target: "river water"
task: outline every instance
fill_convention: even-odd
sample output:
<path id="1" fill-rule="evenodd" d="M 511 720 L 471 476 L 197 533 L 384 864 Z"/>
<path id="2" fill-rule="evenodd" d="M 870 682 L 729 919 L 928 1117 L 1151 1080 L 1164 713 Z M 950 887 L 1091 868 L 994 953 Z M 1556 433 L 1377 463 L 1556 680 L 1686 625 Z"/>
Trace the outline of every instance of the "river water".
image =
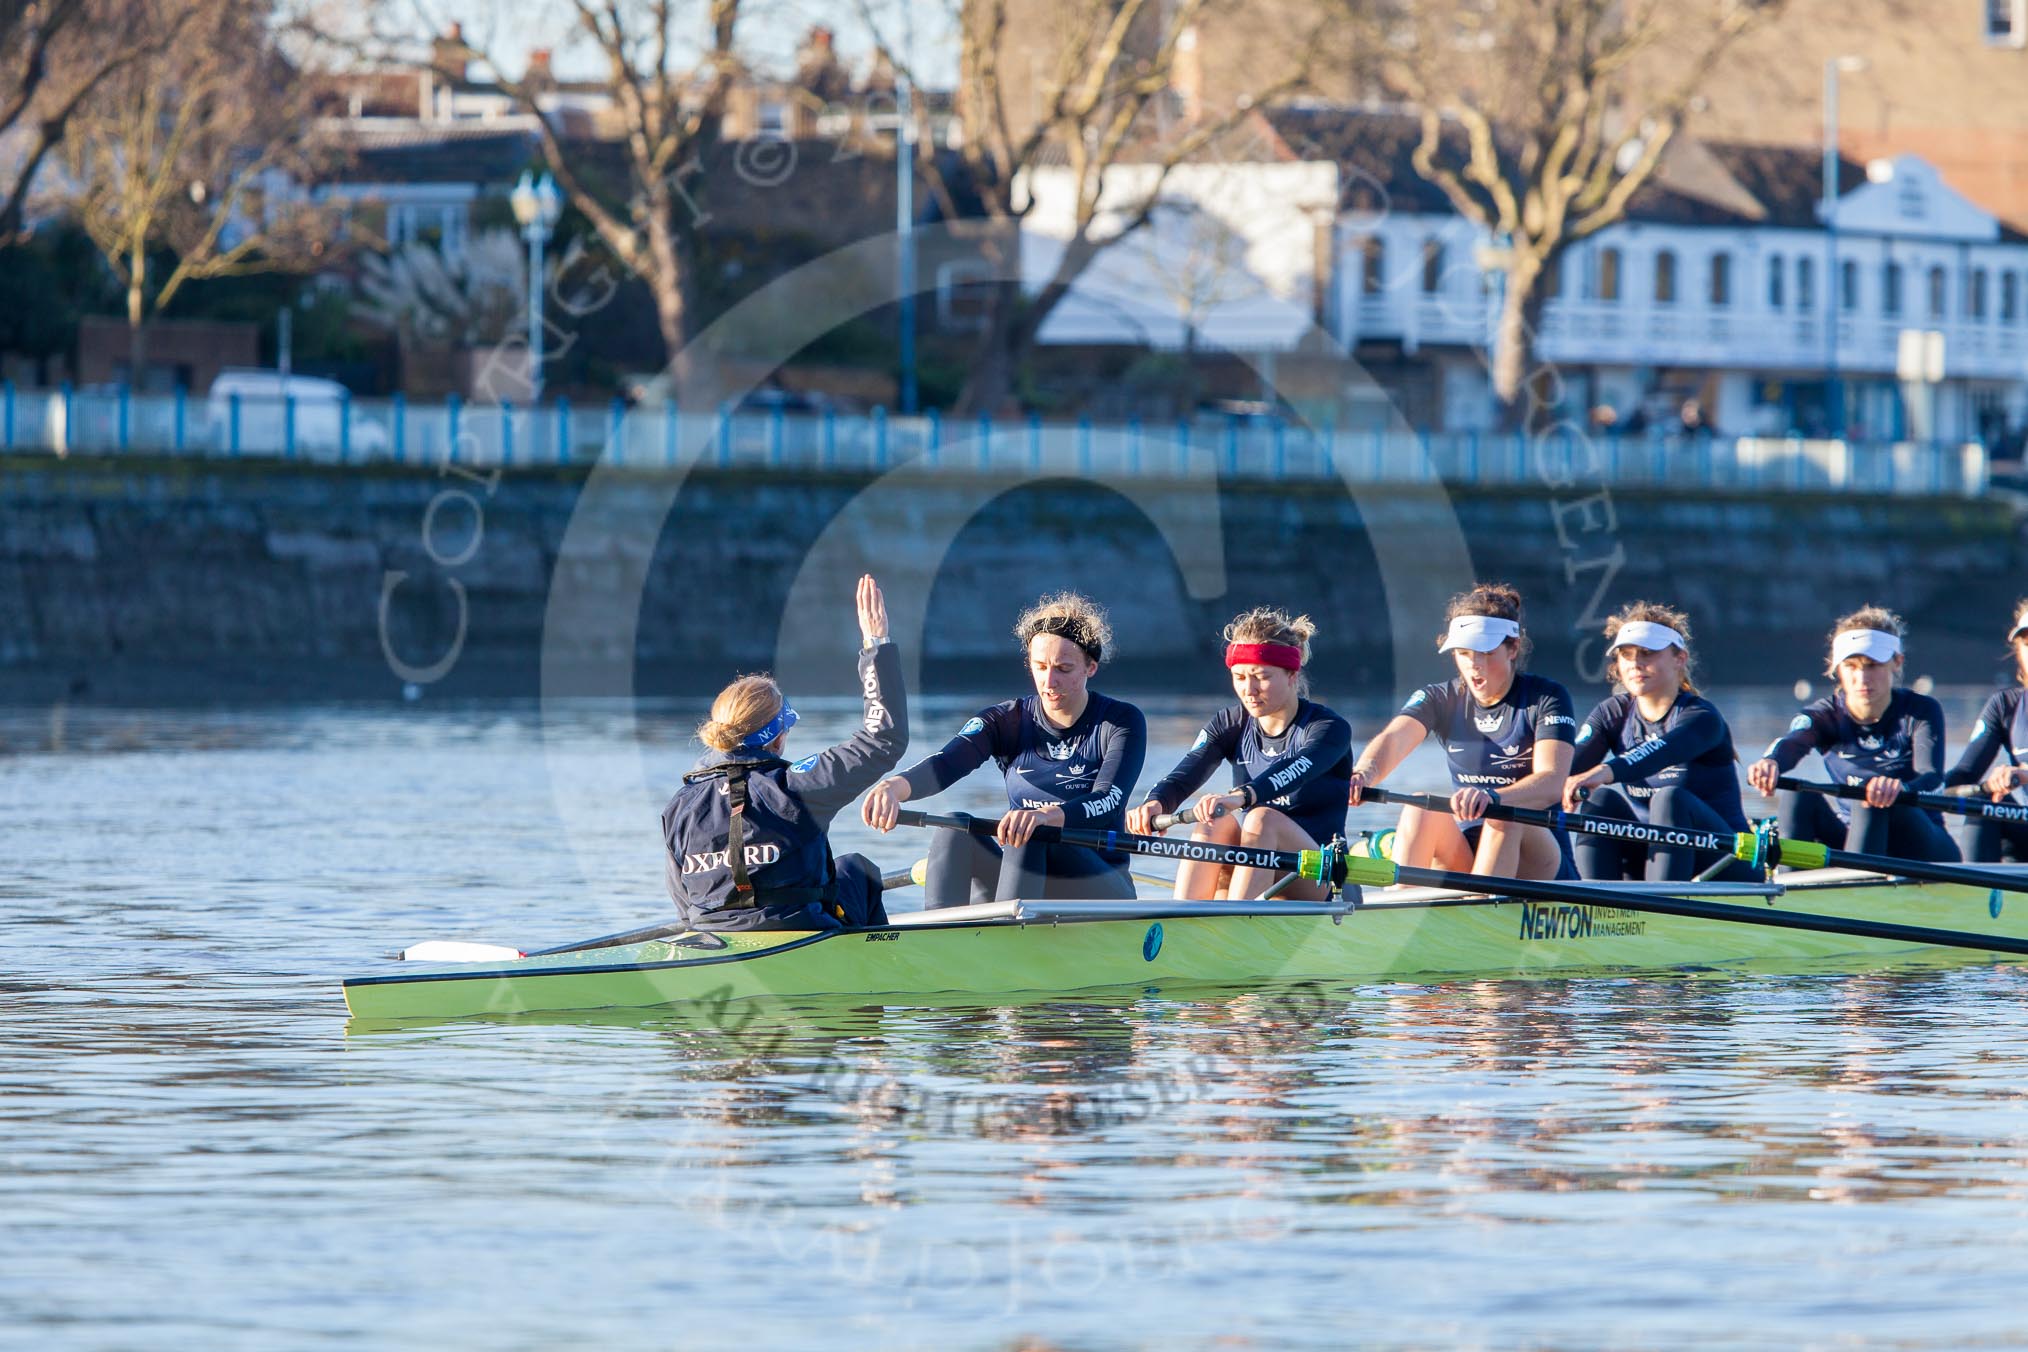
<path id="1" fill-rule="evenodd" d="M 545 719 L 534 705 L 412 705 L 209 711 L 19 709 L 0 714 L 0 940 L 0 1342 L 25 1347 L 832 1347 L 1013 1348 L 1950 1344 L 2028 1343 L 2028 969 L 1975 962 L 1830 973 L 1698 973 L 1090 996 L 1004 1008 L 816 1003 L 768 1009 L 734 1033 L 682 1012 L 350 1030 L 336 984 L 417 938 L 465 936 L 534 945 L 659 918 L 656 800 L 687 766 L 691 709 L 573 708 Z M 1749 755 L 1794 709 L 1784 691 L 1725 700 Z M 1204 707 L 1151 703 L 1155 774 L 1187 745 Z M 961 701 L 917 708 L 919 751 L 970 712 Z M 839 841 L 898 866 L 921 841 L 872 839 L 854 824 Z M 807 710 L 799 747 L 840 735 L 850 708 Z M 1961 739 L 1979 692 L 1940 692 Z M 983 779 L 948 801 L 991 810 Z M 1423 760 L 1399 782 L 1432 787 L 1438 767 Z"/>

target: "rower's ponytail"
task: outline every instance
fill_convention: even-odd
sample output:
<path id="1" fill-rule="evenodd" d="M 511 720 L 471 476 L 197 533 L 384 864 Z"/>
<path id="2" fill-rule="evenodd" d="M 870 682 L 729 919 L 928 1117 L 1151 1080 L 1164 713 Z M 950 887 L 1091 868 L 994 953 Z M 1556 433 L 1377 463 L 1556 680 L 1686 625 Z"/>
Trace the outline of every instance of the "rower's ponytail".
<path id="1" fill-rule="evenodd" d="M 744 738 L 767 725 L 782 709 L 785 699 L 776 681 L 765 673 L 738 677 L 713 700 L 709 718 L 698 726 L 697 737 L 707 746 L 722 753 L 741 749 Z"/>

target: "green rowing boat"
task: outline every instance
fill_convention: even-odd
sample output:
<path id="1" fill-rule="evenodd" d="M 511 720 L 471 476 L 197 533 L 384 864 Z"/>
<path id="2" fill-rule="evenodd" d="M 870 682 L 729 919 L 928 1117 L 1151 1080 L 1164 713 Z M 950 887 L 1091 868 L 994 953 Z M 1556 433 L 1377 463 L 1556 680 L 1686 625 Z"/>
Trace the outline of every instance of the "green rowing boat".
<path id="1" fill-rule="evenodd" d="M 1942 948 L 2028 954 L 2028 900 L 1961 883 L 1911 882 L 1845 868 L 1785 875 L 1780 886 L 1600 884 L 1563 889 L 1598 902 L 1523 900 L 1430 889 L 1368 891 L 1364 901 L 1191 903 L 1164 901 L 1014 902 L 897 916 L 885 928 L 829 933 L 684 934 L 669 939 L 515 959 L 400 968 L 343 982 L 349 1011 L 360 1020 L 456 1019 L 495 1014 L 687 1005 L 710 1008 L 735 999 L 834 995 L 897 1003 L 931 995 L 1014 996 L 1116 987 L 1242 986 L 1280 980 L 1496 976 L 1592 970 L 1657 970 L 1765 960 L 1878 959 Z"/>

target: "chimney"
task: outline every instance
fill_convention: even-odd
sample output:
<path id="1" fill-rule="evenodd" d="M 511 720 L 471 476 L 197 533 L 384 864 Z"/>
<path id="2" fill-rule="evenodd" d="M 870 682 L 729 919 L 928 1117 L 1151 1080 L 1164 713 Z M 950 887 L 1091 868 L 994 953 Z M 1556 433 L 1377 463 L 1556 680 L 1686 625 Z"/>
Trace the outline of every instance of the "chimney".
<path id="1" fill-rule="evenodd" d="M 526 76 L 527 82 L 532 85 L 547 86 L 554 84 L 551 65 L 552 59 L 552 50 L 545 48 L 532 49 L 529 55 Z"/>
<path id="2" fill-rule="evenodd" d="M 431 65 L 440 77 L 461 81 L 465 80 L 472 55 L 464 40 L 461 22 L 452 22 L 442 36 L 433 41 Z"/>
<path id="3" fill-rule="evenodd" d="M 1198 31 L 1192 26 L 1184 29 L 1177 37 L 1170 73 L 1170 85 L 1184 120 L 1194 123 L 1201 116 L 1203 96 L 1203 74 Z"/>

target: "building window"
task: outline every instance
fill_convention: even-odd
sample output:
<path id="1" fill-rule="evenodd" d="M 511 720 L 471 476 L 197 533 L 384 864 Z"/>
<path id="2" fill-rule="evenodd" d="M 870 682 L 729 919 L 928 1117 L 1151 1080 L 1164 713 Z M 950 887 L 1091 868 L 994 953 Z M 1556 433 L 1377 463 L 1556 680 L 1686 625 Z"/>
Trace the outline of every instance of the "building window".
<path id="1" fill-rule="evenodd" d="M 1768 276 L 1767 289 L 1768 305 L 1770 309 L 1780 311 L 1785 305 L 1784 291 L 1785 284 L 1784 261 L 1781 255 L 1772 255 L 1768 261 Z"/>
<path id="2" fill-rule="evenodd" d="M 1385 290 L 1385 242 L 1378 237 L 1367 237 L 1363 243 L 1362 291 L 1367 295 L 1379 295 Z"/>
<path id="3" fill-rule="evenodd" d="M 1967 279 L 1966 310 L 1970 319 L 1983 320 L 1987 314 L 1987 271 L 1983 267 L 1970 270 Z"/>
<path id="4" fill-rule="evenodd" d="M 1441 240 L 1432 237 L 1424 241 L 1422 265 L 1422 289 L 1424 293 L 1433 295 L 1441 292 L 1444 269 L 1444 247 Z"/>
<path id="5" fill-rule="evenodd" d="M 2028 45 L 2028 0 L 1984 0 L 1985 18 L 1985 41 L 1991 45 L 2019 48 Z"/>
<path id="6" fill-rule="evenodd" d="M 1673 252 L 1665 250 L 1656 254 L 1654 274 L 1654 300 L 1658 303 L 1673 303 L 1676 298 L 1676 258 Z"/>
<path id="7" fill-rule="evenodd" d="M 1620 297 L 1621 252 L 1617 247 L 1608 247 L 1599 251 L 1594 286 L 1594 300 L 1617 302 Z"/>
<path id="8" fill-rule="evenodd" d="M 935 287 L 937 324 L 941 329 L 962 332 L 977 332 L 986 329 L 998 288 L 989 265 L 981 261 L 957 260 L 941 264 L 937 269 Z"/>
<path id="9" fill-rule="evenodd" d="M 1929 317 L 1934 320 L 1945 318 L 1947 311 L 1947 278 L 1945 270 L 1941 265 L 1931 266 L 1928 276 L 1928 295 Z"/>
<path id="10" fill-rule="evenodd" d="M 1798 311 L 1808 313 L 1814 308 L 1814 268 L 1812 259 L 1806 257 L 1797 259 L 1796 270 L 1796 290 Z"/>
<path id="11" fill-rule="evenodd" d="M 1709 304 L 1715 308 L 1724 308 L 1730 305 L 1730 254 L 1721 252 L 1712 256 L 1710 261 L 1709 284 Z"/>
<path id="12" fill-rule="evenodd" d="M 2006 271 L 2001 274 L 2000 287 L 2000 302 L 1999 317 L 2002 322 L 2015 322 L 2019 314 L 2019 278 L 2013 271 Z"/>
<path id="13" fill-rule="evenodd" d="M 1859 298 L 1859 287 L 1858 264 L 1851 260 L 1841 260 L 1840 269 L 1840 307 L 1847 312 L 1857 311 Z"/>
<path id="14" fill-rule="evenodd" d="M 1902 313 L 1902 295 L 1903 277 L 1901 265 L 1890 260 L 1884 264 L 1882 271 L 1882 311 L 1886 316 L 1895 317 Z"/>

